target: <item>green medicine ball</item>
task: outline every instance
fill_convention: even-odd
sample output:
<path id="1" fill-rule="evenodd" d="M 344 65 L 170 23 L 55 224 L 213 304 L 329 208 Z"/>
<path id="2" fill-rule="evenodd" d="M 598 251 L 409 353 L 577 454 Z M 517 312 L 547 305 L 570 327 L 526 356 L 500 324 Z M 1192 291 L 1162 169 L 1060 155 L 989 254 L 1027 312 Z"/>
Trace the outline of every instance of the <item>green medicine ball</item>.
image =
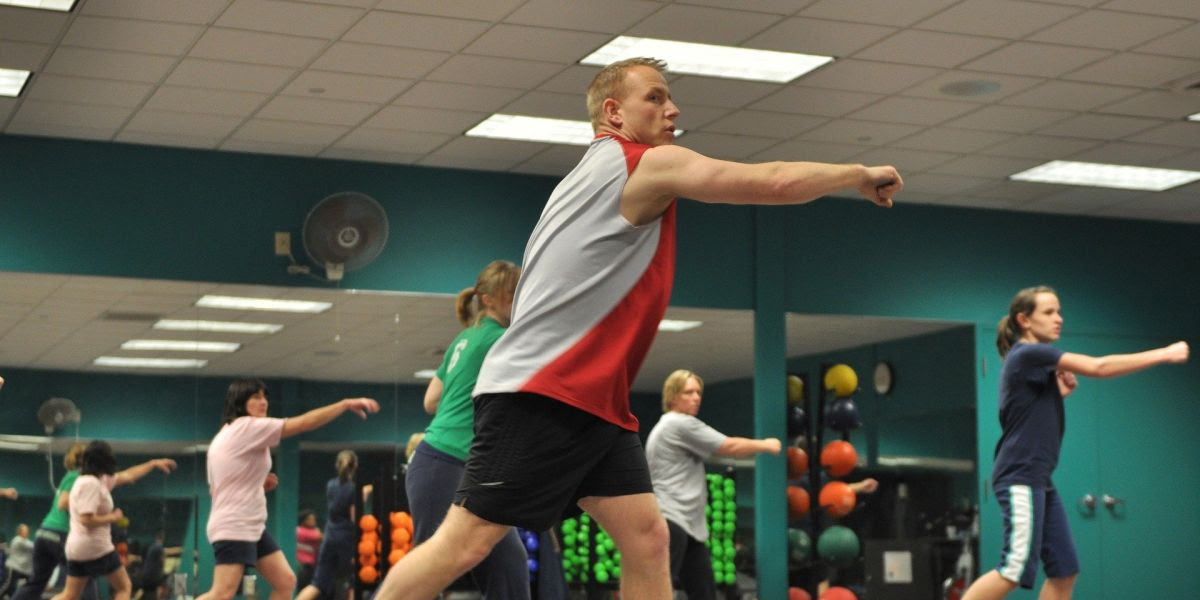
<path id="1" fill-rule="evenodd" d="M 856 534 L 849 528 L 842 526 L 832 526 L 825 530 L 819 537 L 817 544 L 817 551 L 819 556 L 836 566 L 844 567 L 852 565 L 858 557 L 860 549 L 860 544 Z"/>

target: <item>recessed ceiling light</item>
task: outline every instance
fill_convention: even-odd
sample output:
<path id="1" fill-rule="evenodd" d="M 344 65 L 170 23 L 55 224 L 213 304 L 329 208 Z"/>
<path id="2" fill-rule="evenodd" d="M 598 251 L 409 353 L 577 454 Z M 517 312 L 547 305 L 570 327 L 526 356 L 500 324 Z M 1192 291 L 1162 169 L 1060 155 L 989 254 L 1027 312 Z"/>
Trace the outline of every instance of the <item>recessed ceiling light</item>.
<path id="1" fill-rule="evenodd" d="M 0 68 L 0 96 L 13 97 L 19 96 L 30 76 L 32 72 L 25 70 Z"/>
<path id="2" fill-rule="evenodd" d="M 329 309 L 333 303 L 316 301 L 291 300 L 215 295 L 204 295 L 196 302 L 195 306 L 200 307 L 239 310 L 251 310 L 304 313 L 319 313 Z"/>
<path id="3" fill-rule="evenodd" d="M 624 59 L 638 57 L 652 57 L 667 61 L 668 72 L 738 79 L 784 83 L 791 81 L 833 60 L 830 56 L 783 52 L 626 36 L 619 36 L 590 55 L 581 60 L 581 64 L 603 66 Z"/>
<path id="4" fill-rule="evenodd" d="M 71 11 L 76 0 L 0 0 L 0 5 L 7 5 L 25 8 L 31 8 L 64 12 Z"/>
<path id="5" fill-rule="evenodd" d="M 1200 172 L 1096 163 L 1069 161 L 1051 161 L 1041 165 L 1009 176 L 1010 180 L 1149 191 L 1161 191 L 1196 181 L 1200 181 Z"/>
<path id="6" fill-rule="evenodd" d="M 233 352 L 239 349 L 241 344 L 232 342 L 199 341 L 193 340 L 165 340 L 143 339 L 131 339 L 121 345 L 121 350 L 171 351 L 206 352 Z"/>
<path id="7" fill-rule="evenodd" d="M 704 324 L 700 321 L 688 320 L 684 320 L 662 319 L 658 327 L 658 331 L 675 332 L 680 332 L 696 328 Z"/>
<path id="8" fill-rule="evenodd" d="M 435 369 L 425 369 L 414 372 L 413 376 L 418 379 L 424 379 L 428 380 L 434 378 L 437 372 Z"/>
<path id="9" fill-rule="evenodd" d="M 267 323 L 235 322 L 200 320 L 162 319 L 155 323 L 154 329 L 181 331 L 198 331 L 232 333 L 270 334 L 281 330 L 284 325 Z"/>
<path id="10" fill-rule="evenodd" d="M 1187 120 L 1192 121 L 1200 121 L 1200 113 L 1197 113 L 1187 116 Z"/>
<path id="11" fill-rule="evenodd" d="M 113 356 L 100 356 L 93 360 L 93 364 L 97 366 L 132 368 L 162 368 L 169 369 L 192 368 L 201 368 L 207 365 L 208 360 L 195 359 L 151 358 L 121 357 Z"/>
<path id="12" fill-rule="evenodd" d="M 590 122 L 582 121 L 525 116 L 495 113 L 465 133 L 467 136 L 588 146 L 596 136 Z M 684 130 L 675 130 L 676 139 L 683 134 Z"/>

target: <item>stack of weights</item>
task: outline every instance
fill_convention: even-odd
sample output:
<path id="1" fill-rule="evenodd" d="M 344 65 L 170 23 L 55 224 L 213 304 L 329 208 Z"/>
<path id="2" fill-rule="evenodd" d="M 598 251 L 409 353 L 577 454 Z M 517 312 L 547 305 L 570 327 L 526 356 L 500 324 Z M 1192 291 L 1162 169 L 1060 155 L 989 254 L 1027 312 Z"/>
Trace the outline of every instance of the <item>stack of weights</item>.
<path id="1" fill-rule="evenodd" d="M 390 536 L 391 542 L 391 550 L 388 557 L 388 563 L 389 567 L 395 564 L 411 550 L 413 543 L 413 521 L 411 515 L 404 511 L 396 511 L 389 514 L 389 520 L 391 528 Z"/>
<path id="2" fill-rule="evenodd" d="M 532 531 L 521 528 L 516 528 L 518 534 L 527 553 L 527 562 L 530 580 L 532 582 L 536 582 L 539 568 L 538 557 L 538 552 L 540 545 L 538 534 Z"/>
<path id="3" fill-rule="evenodd" d="M 359 580 L 364 584 L 374 584 L 380 579 L 379 561 L 382 545 L 379 536 L 380 524 L 375 516 L 371 514 L 365 514 L 359 520 L 359 527 L 360 531 L 358 549 Z"/>
<path id="4" fill-rule="evenodd" d="M 563 543 L 563 571 L 568 584 L 579 583 L 588 583 L 590 579 L 588 566 L 589 562 L 590 518 L 585 514 L 577 518 L 565 519 L 561 525 L 561 531 Z"/>
<path id="5" fill-rule="evenodd" d="M 593 556 L 595 560 L 593 568 L 594 581 L 601 584 L 619 582 L 621 571 L 621 553 L 616 550 L 614 541 L 603 529 L 598 527 L 598 531 L 595 540 Z"/>
<path id="6" fill-rule="evenodd" d="M 733 479 L 722 475 L 710 473 L 706 475 L 709 486 L 709 503 L 705 510 L 708 522 L 709 536 L 707 543 L 710 553 L 714 578 L 717 585 L 733 585 L 736 579 L 734 563 L 735 549 L 733 541 L 736 527 L 736 487 Z"/>

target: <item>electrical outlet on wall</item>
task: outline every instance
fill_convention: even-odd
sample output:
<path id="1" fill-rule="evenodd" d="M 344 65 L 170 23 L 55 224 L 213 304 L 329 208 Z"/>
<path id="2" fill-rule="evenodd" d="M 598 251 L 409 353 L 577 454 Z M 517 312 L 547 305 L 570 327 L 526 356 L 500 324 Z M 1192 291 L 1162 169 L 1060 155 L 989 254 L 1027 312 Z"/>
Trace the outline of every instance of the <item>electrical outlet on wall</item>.
<path id="1" fill-rule="evenodd" d="M 276 256 L 289 256 L 291 253 L 291 237 L 289 232 L 275 232 L 274 243 L 274 252 Z"/>

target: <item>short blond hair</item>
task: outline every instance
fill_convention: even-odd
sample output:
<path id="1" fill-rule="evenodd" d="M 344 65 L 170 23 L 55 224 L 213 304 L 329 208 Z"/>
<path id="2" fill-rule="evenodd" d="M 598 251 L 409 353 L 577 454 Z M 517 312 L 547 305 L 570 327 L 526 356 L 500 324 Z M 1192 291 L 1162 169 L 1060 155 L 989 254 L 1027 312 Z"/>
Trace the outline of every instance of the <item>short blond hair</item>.
<path id="1" fill-rule="evenodd" d="M 603 68 L 594 78 L 588 88 L 586 101 L 588 112 L 594 131 L 602 124 L 602 109 L 604 101 L 609 98 L 619 99 L 624 97 L 627 91 L 625 84 L 627 71 L 631 68 L 638 66 L 644 66 L 652 68 L 663 74 L 667 68 L 667 63 L 660 59 L 644 57 L 626 59 L 612 63 Z"/>
<path id="2" fill-rule="evenodd" d="M 684 388 L 689 378 L 693 378 L 697 381 L 703 393 L 704 382 L 702 378 L 698 375 L 688 370 L 681 369 L 673 372 L 668 376 L 663 385 L 662 402 L 662 408 L 664 413 L 669 412 L 671 404 Z"/>

